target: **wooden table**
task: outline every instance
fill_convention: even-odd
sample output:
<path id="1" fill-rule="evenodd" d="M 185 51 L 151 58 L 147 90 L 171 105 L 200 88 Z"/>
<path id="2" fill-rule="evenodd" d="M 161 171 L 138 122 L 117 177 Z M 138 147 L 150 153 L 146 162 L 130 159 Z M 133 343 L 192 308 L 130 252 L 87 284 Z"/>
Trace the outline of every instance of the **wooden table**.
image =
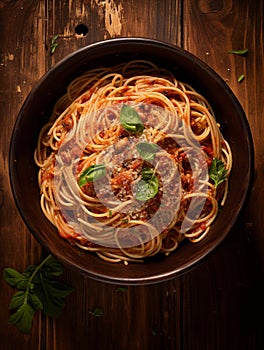
<path id="1" fill-rule="evenodd" d="M 37 312 L 30 335 L 21 335 L 14 326 L 8 324 L 9 314 L 8 306 L 14 290 L 0 277 L 0 348 L 4 350 L 22 349 L 29 350 L 45 349 L 50 350 L 102 349 L 113 350 L 163 350 L 172 349 L 193 350 L 197 349 L 220 350 L 236 349 L 255 350 L 264 349 L 263 323 L 264 275 L 264 188 L 264 89 L 263 0 L 232 1 L 228 0 L 130 0 L 73 0 L 69 1 L 51 0 L 1 0 L 0 5 L 0 76 L 1 80 L 0 93 L 1 112 L 0 137 L 0 257 L 1 277 L 5 267 L 10 266 L 22 271 L 30 264 L 39 262 L 42 248 L 26 228 L 18 213 L 11 192 L 8 173 L 8 155 L 11 132 L 19 110 L 28 93 L 42 75 L 66 55 L 88 44 L 113 37 L 140 36 L 160 39 L 182 47 L 196 55 L 216 71 L 228 84 L 238 98 L 247 115 L 253 135 L 255 151 L 255 179 L 250 197 L 233 230 L 219 247 L 195 269 L 179 278 L 151 286 L 131 286 L 124 292 L 115 285 L 104 284 L 86 277 L 66 267 L 63 279 L 76 289 L 67 300 L 62 316 L 55 320 Z M 59 34 L 58 45 L 53 55 L 49 54 L 47 47 L 55 34 Z M 228 54 L 228 50 L 248 48 L 247 57 Z M 103 316 L 95 317 L 89 312 L 97 308 L 103 309 Z M 87 28 L 88 35 L 73 35 L 77 31 Z M 238 77 L 243 73 L 246 77 L 239 84 Z"/>

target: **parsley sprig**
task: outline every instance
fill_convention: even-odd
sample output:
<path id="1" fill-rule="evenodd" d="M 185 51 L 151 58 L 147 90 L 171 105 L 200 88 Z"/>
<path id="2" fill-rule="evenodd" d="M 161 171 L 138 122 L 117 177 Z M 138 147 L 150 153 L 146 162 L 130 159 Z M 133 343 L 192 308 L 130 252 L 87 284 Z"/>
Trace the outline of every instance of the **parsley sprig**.
<path id="1" fill-rule="evenodd" d="M 42 310 L 47 315 L 54 317 L 59 317 L 64 306 L 64 300 L 74 289 L 55 279 L 63 274 L 63 268 L 59 262 L 55 258 L 49 255 L 36 266 L 32 265 L 28 266 L 25 271 L 21 273 L 14 269 L 9 267 L 4 270 L 4 279 L 10 285 L 17 288 L 19 290 L 13 296 L 10 302 L 9 309 L 14 311 L 9 319 L 9 323 L 15 325 L 21 333 L 29 333 L 31 329 L 35 311 Z"/>

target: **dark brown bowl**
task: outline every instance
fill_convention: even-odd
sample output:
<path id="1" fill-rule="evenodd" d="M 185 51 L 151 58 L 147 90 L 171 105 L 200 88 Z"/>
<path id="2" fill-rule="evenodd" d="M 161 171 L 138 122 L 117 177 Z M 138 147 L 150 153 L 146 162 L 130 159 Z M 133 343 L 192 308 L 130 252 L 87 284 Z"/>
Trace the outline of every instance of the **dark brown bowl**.
<path id="1" fill-rule="evenodd" d="M 28 228 L 42 245 L 48 251 L 63 263 L 77 268 L 91 277 L 102 281 L 120 284 L 147 284 L 166 280 L 177 276 L 187 271 L 214 249 L 227 235 L 236 220 L 246 198 L 250 187 L 253 163 L 253 151 L 251 135 L 245 114 L 238 101 L 226 83 L 211 69 L 204 63 L 194 56 L 182 49 L 159 41 L 140 38 L 119 38 L 96 43 L 83 48 L 71 54 L 49 70 L 30 93 L 20 111 L 14 127 L 10 149 L 10 177 L 14 198 L 21 215 Z M 106 262 L 92 254 L 81 251 L 67 242 L 58 235 L 57 231 L 42 213 L 39 202 L 39 189 L 37 179 L 37 168 L 34 162 L 33 154 L 41 127 L 47 122 L 52 107 L 71 81 L 85 71 L 99 65 L 113 65 L 133 59 L 148 59 L 169 69 L 175 73 L 178 79 L 190 84 L 208 99 L 215 111 L 217 120 L 221 123 L 224 136 L 228 141 L 232 150 L 234 162 L 230 182 L 230 190 L 226 203 L 213 224 L 209 235 L 203 240 L 196 244 L 185 243 L 175 253 L 159 261 L 155 260 L 142 264 L 114 264 Z"/>

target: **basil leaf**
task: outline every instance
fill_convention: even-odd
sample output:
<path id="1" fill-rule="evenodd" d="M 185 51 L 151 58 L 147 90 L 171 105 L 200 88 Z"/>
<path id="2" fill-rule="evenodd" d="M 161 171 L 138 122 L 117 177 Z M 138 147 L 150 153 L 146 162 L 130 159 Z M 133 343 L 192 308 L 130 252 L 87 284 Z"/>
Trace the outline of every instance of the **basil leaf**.
<path id="1" fill-rule="evenodd" d="M 54 35 L 51 40 L 50 51 L 51 56 L 53 53 L 54 55 L 54 53 L 56 49 L 59 44 L 58 45 L 57 40 L 59 36 L 60 35 Z"/>
<path id="2" fill-rule="evenodd" d="M 5 281 L 9 283 L 10 285 L 14 286 L 20 290 L 24 290 L 27 288 L 28 280 L 25 276 L 12 268 L 6 268 L 4 271 L 4 277 Z"/>
<path id="3" fill-rule="evenodd" d="M 122 126 L 126 131 L 130 133 L 140 134 L 144 131 L 144 126 L 142 121 L 139 115 L 136 110 L 128 105 L 123 105 L 120 112 L 120 121 Z"/>
<path id="4" fill-rule="evenodd" d="M 155 153 L 159 150 L 159 146 L 158 145 L 145 142 L 140 142 L 142 143 L 138 143 L 137 146 L 136 145 L 138 151 L 141 156 L 141 158 L 147 161 L 150 161 L 154 159 L 155 157 Z"/>
<path id="5" fill-rule="evenodd" d="M 157 176 L 155 175 L 153 170 L 149 168 L 143 168 L 141 172 L 141 179 L 137 184 L 136 189 L 136 193 L 135 198 L 140 201 L 146 201 L 150 199 L 155 197 L 158 192 L 159 188 L 159 182 Z"/>
<path id="6" fill-rule="evenodd" d="M 156 176 L 155 176 L 149 181 L 140 180 L 137 187 L 137 192 L 135 198 L 140 201 L 146 201 L 150 199 L 155 197 L 155 196 L 158 192 L 158 187 L 159 185 L 158 180 Z"/>
<path id="7" fill-rule="evenodd" d="M 65 297 L 66 297 L 72 293 L 73 289 L 70 287 L 64 286 L 66 285 L 61 283 L 57 281 L 44 280 L 41 286 L 36 287 L 35 293 L 41 301 L 43 305 L 43 312 L 47 315 L 53 317 L 59 317 L 65 305 L 64 301 Z"/>
<path id="8" fill-rule="evenodd" d="M 24 291 L 17 291 L 19 292 L 15 293 L 11 299 L 9 306 L 9 309 L 16 309 L 23 305 L 26 296 L 26 292 Z"/>
<path id="9" fill-rule="evenodd" d="M 248 49 L 244 49 L 240 50 L 229 50 L 228 53 L 233 54 L 241 55 L 245 55 L 248 51 Z"/>
<path id="10" fill-rule="evenodd" d="M 64 270 L 62 265 L 53 257 L 51 255 L 51 257 L 46 263 L 43 267 L 43 269 L 42 274 L 48 279 L 52 278 L 52 276 L 57 276 L 57 277 L 62 275 Z"/>
<path id="11" fill-rule="evenodd" d="M 237 80 L 239 84 L 240 83 L 245 79 L 245 75 L 243 74 L 241 74 L 238 78 Z"/>
<path id="12" fill-rule="evenodd" d="M 27 268 L 23 274 L 11 268 L 6 268 L 4 272 L 4 278 L 10 285 L 15 286 L 19 289 L 23 289 L 14 294 L 10 302 L 9 309 L 16 310 L 11 316 L 9 320 L 10 323 L 15 325 L 21 333 L 29 333 L 30 331 L 35 310 L 42 310 L 47 314 L 53 317 L 60 315 L 61 312 L 64 306 L 64 298 L 68 296 L 73 290 L 72 288 L 56 280 L 51 280 L 51 278 L 61 275 L 63 269 L 59 262 L 54 259 L 50 254 L 45 259 L 41 261 L 39 265 L 35 266 L 31 265 Z"/>
<path id="13" fill-rule="evenodd" d="M 90 314 L 96 317 L 100 317 L 103 316 L 103 309 L 99 308 L 95 308 L 93 311 L 89 311 Z"/>
<path id="14" fill-rule="evenodd" d="M 16 312 L 12 315 L 11 316 L 8 323 L 16 325 L 19 331 L 23 333 L 29 333 L 31 329 L 33 317 L 34 315 L 34 310 L 30 305 L 25 303 L 20 306 Z"/>
<path id="15" fill-rule="evenodd" d="M 96 164 L 90 166 L 86 169 L 84 170 L 80 176 L 78 183 L 80 187 L 81 187 L 85 185 L 89 182 L 92 182 L 97 180 L 101 178 L 106 175 L 106 169 L 104 164 Z"/>
<path id="16" fill-rule="evenodd" d="M 31 294 L 29 295 L 29 299 L 32 305 L 35 310 L 41 310 L 43 309 L 43 305 L 41 301 L 38 296 L 34 293 L 35 294 Z"/>
<path id="17" fill-rule="evenodd" d="M 53 45 L 55 42 L 58 38 L 58 34 L 57 34 L 53 36 L 51 42 Z"/>
<path id="18" fill-rule="evenodd" d="M 124 293 L 128 291 L 128 287 L 119 287 L 115 290 L 118 292 L 123 292 Z"/>
<path id="19" fill-rule="evenodd" d="M 147 181 L 151 179 L 154 175 L 154 170 L 150 168 L 143 168 L 141 171 L 141 176 L 143 180 Z"/>
<path id="20" fill-rule="evenodd" d="M 23 276 L 28 279 L 29 279 L 34 271 L 35 271 L 36 267 L 33 265 L 29 265 L 23 273 Z"/>
<path id="21" fill-rule="evenodd" d="M 227 178 L 226 173 L 227 175 L 227 171 L 225 168 L 225 164 L 220 159 L 214 158 L 210 167 L 209 172 L 209 176 L 212 181 L 213 181 L 216 188 L 218 187 L 218 185 L 225 181 Z"/>

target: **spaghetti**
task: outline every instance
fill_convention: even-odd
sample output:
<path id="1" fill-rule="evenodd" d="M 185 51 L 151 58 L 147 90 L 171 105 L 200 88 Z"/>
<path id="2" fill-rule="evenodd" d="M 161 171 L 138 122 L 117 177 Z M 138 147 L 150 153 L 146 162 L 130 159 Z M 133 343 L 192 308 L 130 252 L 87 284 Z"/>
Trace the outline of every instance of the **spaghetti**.
<path id="1" fill-rule="evenodd" d="M 219 205 L 224 205 L 228 191 L 228 179 L 232 166 L 232 154 L 227 141 L 223 138 L 211 107 L 206 99 L 188 85 L 177 80 L 172 73 L 147 61 L 138 60 L 108 68 L 99 68 L 91 70 L 74 80 L 69 86 L 66 93 L 56 104 L 49 122 L 43 128 L 40 133 L 34 157 L 39 168 L 40 204 L 44 214 L 57 229 L 61 236 L 82 249 L 93 252 L 106 261 L 115 262 L 142 261 L 146 258 L 161 253 L 168 255 L 176 249 L 181 241 L 186 238 L 193 243 L 201 241 L 209 232 L 210 226 L 217 216 Z M 223 178 L 215 179 L 221 173 Z"/>

